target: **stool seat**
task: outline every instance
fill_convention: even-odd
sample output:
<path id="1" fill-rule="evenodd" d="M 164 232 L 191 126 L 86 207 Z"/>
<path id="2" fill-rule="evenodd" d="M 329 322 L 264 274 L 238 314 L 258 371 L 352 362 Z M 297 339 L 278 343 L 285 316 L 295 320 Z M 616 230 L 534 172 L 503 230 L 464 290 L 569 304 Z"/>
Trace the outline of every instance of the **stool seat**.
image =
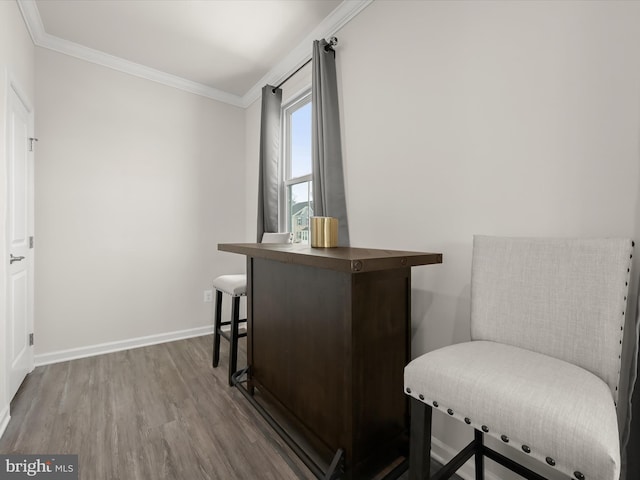
<path id="1" fill-rule="evenodd" d="M 213 280 L 213 288 L 217 290 L 232 296 L 246 296 L 247 284 L 246 274 L 229 274 L 227 275 L 221 275 Z"/>
<path id="2" fill-rule="evenodd" d="M 214 322 L 213 357 L 212 364 L 214 368 L 218 366 L 220 355 L 220 338 L 224 338 L 230 342 L 228 379 L 229 385 L 233 386 L 233 375 L 236 371 L 238 352 L 238 339 L 247 336 L 247 331 L 239 332 L 239 324 L 248 322 L 246 318 L 239 319 L 241 297 L 246 296 L 247 290 L 247 276 L 243 274 L 228 274 L 216 277 L 211 284 L 216 291 Z M 284 244 L 292 242 L 293 236 L 292 232 L 264 232 L 261 243 Z M 229 321 L 222 321 L 222 304 L 223 294 L 231 295 L 231 317 Z M 229 333 L 222 327 L 229 327 Z"/>
<path id="3" fill-rule="evenodd" d="M 617 420 L 614 400 L 607 384 L 597 376 L 573 364 L 539 353 L 509 345 L 488 341 L 471 341 L 445 347 L 420 356 L 407 365 L 404 373 L 405 387 L 411 396 L 495 438 L 511 445 L 544 463 L 547 458 L 553 458 L 556 468 L 570 476 L 578 470 L 587 479 L 615 478 L 620 460 Z M 544 422 L 538 419 L 542 413 L 555 421 Z M 483 388 L 488 383 L 492 388 Z"/>

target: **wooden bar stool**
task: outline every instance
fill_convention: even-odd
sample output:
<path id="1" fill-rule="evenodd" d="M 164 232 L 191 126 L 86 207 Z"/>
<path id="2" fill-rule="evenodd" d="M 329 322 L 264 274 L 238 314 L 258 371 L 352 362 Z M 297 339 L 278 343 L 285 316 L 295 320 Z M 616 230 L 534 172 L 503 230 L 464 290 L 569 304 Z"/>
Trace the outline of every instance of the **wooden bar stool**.
<path id="1" fill-rule="evenodd" d="M 216 291 L 216 296 L 214 328 L 213 360 L 212 364 L 214 368 L 218 366 L 220 349 L 220 337 L 222 336 L 230 342 L 229 375 L 228 379 L 230 387 L 232 384 L 232 374 L 236 371 L 237 365 L 237 361 L 238 339 L 247 336 L 246 331 L 239 334 L 239 323 L 246 323 L 246 318 L 242 319 L 239 318 L 240 303 L 240 298 L 246 295 L 246 275 L 242 274 L 237 274 L 233 275 L 223 275 L 216 278 L 213 282 L 213 287 Z M 232 304 L 231 319 L 228 321 L 222 321 L 222 305 L 223 293 L 230 295 L 232 299 Z M 222 326 L 230 326 L 229 334 L 222 330 Z"/>
<path id="2" fill-rule="evenodd" d="M 247 336 L 246 331 L 239 333 L 239 324 L 246 323 L 247 319 L 239 319 L 240 301 L 241 297 L 246 296 L 247 284 L 246 274 L 231 274 L 217 277 L 213 282 L 213 287 L 216 291 L 215 313 L 214 321 L 213 359 L 212 364 L 214 368 L 218 366 L 220 353 L 220 338 L 223 337 L 230 342 L 230 352 L 228 382 L 232 386 L 232 376 L 237 369 L 238 339 Z M 268 233 L 264 232 L 261 243 L 286 244 L 291 243 L 293 236 L 291 232 L 277 233 Z M 222 305 L 223 293 L 231 296 L 232 303 L 231 320 L 222 322 Z M 223 330 L 224 326 L 230 326 L 229 334 Z"/>

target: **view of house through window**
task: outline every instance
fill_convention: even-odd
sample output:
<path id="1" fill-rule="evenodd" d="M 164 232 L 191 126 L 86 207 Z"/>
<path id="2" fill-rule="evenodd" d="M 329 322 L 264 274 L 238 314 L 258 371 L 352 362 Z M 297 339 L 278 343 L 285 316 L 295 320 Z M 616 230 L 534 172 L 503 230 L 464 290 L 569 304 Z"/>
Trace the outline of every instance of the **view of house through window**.
<path id="1" fill-rule="evenodd" d="M 282 226 L 288 231 L 293 232 L 293 243 L 309 243 L 309 219 L 313 214 L 312 185 L 312 163 L 311 136 L 312 132 L 311 101 L 310 93 L 307 93 L 284 107 L 283 117 L 284 125 L 284 180 L 283 184 L 284 194 L 286 198 L 284 216 L 287 224 Z"/>

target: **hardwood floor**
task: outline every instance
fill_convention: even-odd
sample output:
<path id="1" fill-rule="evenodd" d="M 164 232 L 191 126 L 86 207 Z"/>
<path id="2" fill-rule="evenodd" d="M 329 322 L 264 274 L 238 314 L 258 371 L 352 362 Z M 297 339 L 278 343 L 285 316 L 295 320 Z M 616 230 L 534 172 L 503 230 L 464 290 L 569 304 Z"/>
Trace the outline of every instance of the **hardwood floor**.
<path id="1" fill-rule="evenodd" d="M 313 475 L 255 411 L 237 389 L 227 386 L 228 342 L 222 342 L 220 366 L 214 370 L 211 366 L 211 335 L 39 367 L 27 376 L 11 405 L 11 420 L 0 442 L 0 453 L 45 454 L 79 454 L 79 479 L 84 480 L 189 480 L 315 479 Z M 239 355 L 239 365 L 246 364 L 243 338 Z"/>
<path id="2" fill-rule="evenodd" d="M 228 342 L 222 342 L 221 365 L 214 370 L 211 366 L 211 335 L 40 367 L 27 377 L 12 403 L 12 418 L 0 443 L 0 453 L 79 454 L 79 478 L 84 480 L 119 479 L 125 480 L 270 479 L 310 479 L 315 478 L 253 409 L 237 390 L 227 386 Z"/>

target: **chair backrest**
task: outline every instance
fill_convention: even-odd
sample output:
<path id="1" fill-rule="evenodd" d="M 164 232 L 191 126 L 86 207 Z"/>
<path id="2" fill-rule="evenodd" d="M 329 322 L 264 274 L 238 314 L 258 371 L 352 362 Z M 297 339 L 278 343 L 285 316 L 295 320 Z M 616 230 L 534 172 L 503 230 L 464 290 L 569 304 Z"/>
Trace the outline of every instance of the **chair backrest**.
<path id="1" fill-rule="evenodd" d="M 263 234 L 261 243 L 284 244 L 292 243 L 293 238 L 293 234 L 289 232 L 279 233 L 275 233 L 265 232 Z"/>
<path id="2" fill-rule="evenodd" d="M 548 355 L 577 365 L 597 375 L 608 384 L 616 401 L 620 368 L 622 343 L 632 251 L 632 241 L 623 239 L 556 239 L 508 238 L 478 236 L 474 238 L 471 287 L 471 340 L 486 340 L 509 344 Z"/>

